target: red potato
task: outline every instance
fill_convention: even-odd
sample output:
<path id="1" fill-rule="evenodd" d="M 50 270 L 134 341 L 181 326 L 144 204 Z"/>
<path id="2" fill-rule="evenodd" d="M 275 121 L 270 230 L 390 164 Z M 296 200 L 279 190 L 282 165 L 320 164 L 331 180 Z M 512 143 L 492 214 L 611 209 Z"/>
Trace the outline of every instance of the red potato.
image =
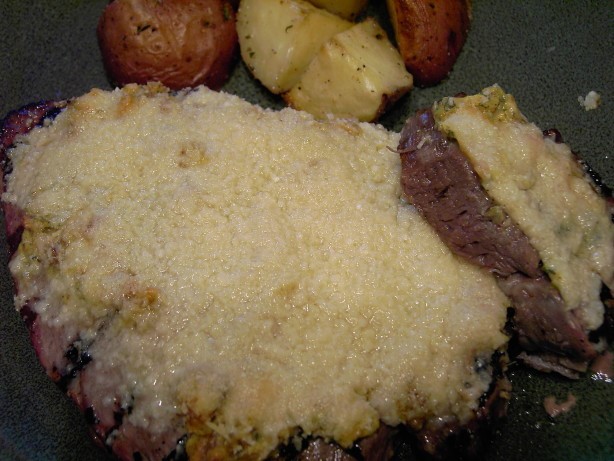
<path id="1" fill-rule="evenodd" d="M 120 86 L 130 83 L 142 83 L 157 81 L 172 89 L 179 89 L 203 84 L 214 89 L 219 89 L 227 80 L 237 53 L 238 43 L 235 22 L 235 12 L 231 2 L 227 0 L 114 0 L 106 8 L 100 18 L 97 29 L 98 40 L 106 70 L 112 82 Z"/>
<path id="2" fill-rule="evenodd" d="M 388 9 L 395 33 L 396 41 L 407 68 L 414 77 L 416 83 L 421 86 L 434 85 L 446 77 L 451 70 L 465 42 L 469 30 L 471 15 L 471 0 L 387 0 Z"/>

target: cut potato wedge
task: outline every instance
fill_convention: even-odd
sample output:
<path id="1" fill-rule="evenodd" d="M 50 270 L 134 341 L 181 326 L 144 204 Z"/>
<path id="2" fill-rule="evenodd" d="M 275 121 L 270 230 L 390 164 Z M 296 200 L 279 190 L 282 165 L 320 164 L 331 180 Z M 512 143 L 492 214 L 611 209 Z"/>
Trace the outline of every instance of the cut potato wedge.
<path id="1" fill-rule="evenodd" d="M 367 4 L 367 0 L 308 0 L 313 4 L 319 8 L 323 8 L 348 20 L 355 20 L 365 8 Z"/>
<path id="2" fill-rule="evenodd" d="M 330 115 L 367 121 L 376 120 L 390 104 L 409 91 L 413 83 L 413 78 L 406 70 L 400 54 L 391 44 L 384 30 L 372 19 L 368 19 L 343 32 L 338 34 L 324 45 L 294 87 L 283 96 L 287 103 L 296 109 L 308 111 L 320 119 Z"/>
<path id="3" fill-rule="evenodd" d="M 282 93 L 293 87 L 323 44 L 335 35 L 351 27 L 352 23 L 302 0 L 241 0 L 237 17 L 237 29 L 242 58 L 254 76 L 273 93 Z"/>

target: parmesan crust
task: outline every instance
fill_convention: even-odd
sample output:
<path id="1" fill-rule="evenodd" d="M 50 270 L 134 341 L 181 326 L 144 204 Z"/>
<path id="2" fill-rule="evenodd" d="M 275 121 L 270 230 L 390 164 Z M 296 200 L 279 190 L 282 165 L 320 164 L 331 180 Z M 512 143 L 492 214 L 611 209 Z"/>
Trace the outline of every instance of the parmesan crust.
<path id="1" fill-rule="evenodd" d="M 320 436 L 346 447 L 375 431 L 381 422 L 393 425 L 449 416 L 467 422 L 492 379 L 480 365 L 508 341 L 503 332 L 507 302 L 490 275 L 454 257 L 417 213 L 401 199 L 399 155 L 392 151 L 399 136 L 375 125 L 340 120 L 316 121 L 309 115 L 291 110 L 267 111 L 229 95 L 202 88 L 173 95 L 157 85 L 110 91 L 95 90 L 75 100 L 47 126 L 35 129 L 9 152 L 13 167 L 3 199 L 26 211 L 23 240 L 9 268 L 20 288 L 17 309 L 29 303 L 44 322 L 63 326 L 89 344 L 97 389 L 109 389 L 105 404 L 130 406 L 129 422 L 156 435 L 180 424 L 189 435 L 188 453 L 211 447 L 227 458 L 263 459 L 296 436 Z"/>

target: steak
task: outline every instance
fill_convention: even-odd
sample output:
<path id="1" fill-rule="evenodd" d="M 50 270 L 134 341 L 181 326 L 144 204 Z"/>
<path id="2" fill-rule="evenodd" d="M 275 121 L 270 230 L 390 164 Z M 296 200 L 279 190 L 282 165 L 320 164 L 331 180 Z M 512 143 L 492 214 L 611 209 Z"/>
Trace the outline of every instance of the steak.
<path id="1" fill-rule="evenodd" d="M 200 425 L 188 430 L 179 418 L 154 433 L 139 423 L 134 414 L 141 410 L 137 394 L 125 393 L 126 383 L 110 361 L 99 352 L 101 343 L 114 343 L 112 326 L 125 323 L 135 328 L 133 319 L 122 316 L 117 307 L 95 321 L 93 331 L 82 332 L 69 324 L 47 321 L 41 313 L 37 296 L 21 302 L 21 313 L 30 331 L 31 340 L 42 364 L 50 377 L 60 385 L 84 412 L 99 443 L 105 446 L 121 459 L 185 459 L 189 450 L 196 460 L 219 453 L 222 458 L 231 456 L 225 450 L 224 441 L 214 436 L 204 437 L 196 431 L 202 429 Z M 475 357 L 473 373 L 486 383 L 491 382 L 490 387 L 482 396 L 466 397 L 480 401 L 469 419 L 446 414 L 442 420 L 436 413 L 421 420 L 390 425 L 380 420 L 379 429 L 369 435 L 357 438 L 349 448 L 315 435 L 296 433 L 294 438 L 284 442 L 270 455 L 271 459 L 367 461 L 394 459 L 421 458 L 423 453 L 433 457 L 457 456 L 460 449 L 470 456 L 475 449 L 479 434 L 491 427 L 493 422 L 504 413 L 509 393 L 509 384 L 501 372 L 505 365 L 505 355 L 496 354 L 491 363 L 483 356 Z M 73 103 L 46 102 L 29 106 L 6 117 L 0 130 L 1 149 L 0 154 L 5 173 L 4 190 L 13 166 L 7 158 L 8 151 L 20 143 L 20 135 L 27 135 L 33 128 L 46 126 L 57 113 Z M 24 238 L 30 239 L 38 229 L 23 209 L 6 199 L 3 204 L 13 260 Z M 43 250 L 52 270 L 35 272 L 40 288 L 54 284 L 52 279 L 62 257 L 61 253 L 71 241 L 59 240 Z M 129 284 L 120 301 L 135 304 L 137 309 L 147 308 L 156 301 L 156 293 Z M 181 150 L 180 168 L 187 168 L 199 160 L 191 145 Z M 127 95 L 120 105 L 121 116 L 133 110 L 131 96 Z M 96 219 L 84 219 L 81 230 L 89 238 L 88 232 L 96 226 Z M 16 299 L 22 300 L 24 291 L 19 278 L 15 278 Z M 354 125 L 342 129 L 352 133 L 361 132 Z M 309 167 L 317 167 L 317 162 L 310 162 Z M 162 110 L 170 110 L 166 104 Z"/>

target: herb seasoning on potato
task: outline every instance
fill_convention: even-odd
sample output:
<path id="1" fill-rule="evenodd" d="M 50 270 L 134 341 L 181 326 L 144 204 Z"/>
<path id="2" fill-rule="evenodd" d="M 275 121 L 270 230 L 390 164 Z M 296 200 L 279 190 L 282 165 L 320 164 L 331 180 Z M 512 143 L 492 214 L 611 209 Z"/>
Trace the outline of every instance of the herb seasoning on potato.
<path id="1" fill-rule="evenodd" d="M 238 43 L 235 22 L 235 13 L 231 3 L 226 0 L 114 0 L 105 9 L 98 23 L 97 33 L 104 64 L 111 81 L 120 86 L 130 83 L 146 83 L 150 81 L 159 81 L 173 90 L 202 84 L 218 90 L 227 80 L 235 58 Z"/>

